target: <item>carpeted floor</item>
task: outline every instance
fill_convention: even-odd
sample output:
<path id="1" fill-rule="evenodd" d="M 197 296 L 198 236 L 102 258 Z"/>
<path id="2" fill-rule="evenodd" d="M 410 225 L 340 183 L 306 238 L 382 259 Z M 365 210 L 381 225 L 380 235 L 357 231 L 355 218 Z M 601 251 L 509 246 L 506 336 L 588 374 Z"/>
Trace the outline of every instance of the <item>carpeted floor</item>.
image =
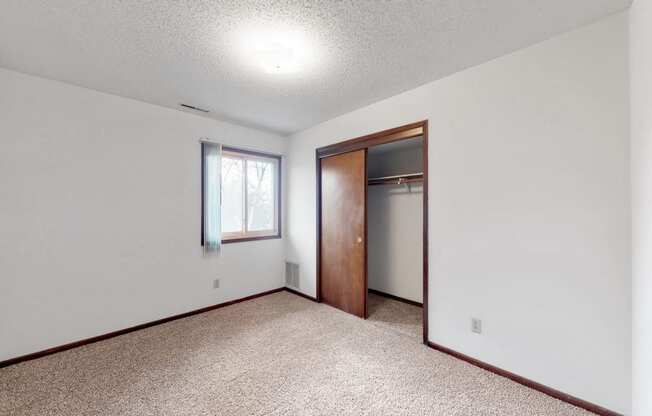
<path id="1" fill-rule="evenodd" d="M 584 415 L 588 413 L 426 347 L 420 343 L 420 324 L 398 319 L 398 326 L 383 310 L 403 308 L 394 301 L 373 299 L 370 303 L 370 319 L 365 321 L 322 304 L 318 304 L 286 292 L 282 292 L 24 363 L 0 369 L 0 415 L 7 415 L 291 415 L 550 415 Z"/>
<path id="2" fill-rule="evenodd" d="M 368 304 L 368 322 L 378 326 L 384 329 L 399 332 L 404 335 L 410 336 L 416 338 L 418 342 L 422 342 L 423 336 L 423 329 L 422 325 L 423 319 L 423 308 L 397 301 L 373 294 L 369 293 L 367 298 Z"/>

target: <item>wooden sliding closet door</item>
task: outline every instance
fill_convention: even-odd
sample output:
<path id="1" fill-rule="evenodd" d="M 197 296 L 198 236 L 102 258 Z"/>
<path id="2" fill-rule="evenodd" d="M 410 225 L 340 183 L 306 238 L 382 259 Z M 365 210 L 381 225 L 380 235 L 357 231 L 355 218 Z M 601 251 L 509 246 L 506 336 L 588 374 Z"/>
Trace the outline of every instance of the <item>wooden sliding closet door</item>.
<path id="1" fill-rule="evenodd" d="M 321 300 L 329 305 L 366 319 L 366 294 L 367 290 L 366 271 L 366 190 L 367 184 L 366 149 L 321 158 L 321 241 L 320 245 L 321 257 L 320 269 L 321 277 L 320 282 Z"/>

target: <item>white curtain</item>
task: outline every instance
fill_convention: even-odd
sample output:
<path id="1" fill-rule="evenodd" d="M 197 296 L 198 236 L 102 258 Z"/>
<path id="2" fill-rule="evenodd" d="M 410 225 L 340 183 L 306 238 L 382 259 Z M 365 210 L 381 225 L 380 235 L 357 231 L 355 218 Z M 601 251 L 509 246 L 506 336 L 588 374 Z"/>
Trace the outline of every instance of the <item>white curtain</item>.
<path id="1" fill-rule="evenodd" d="M 203 244 L 204 252 L 219 252 L 221 247 L 221 205 L 221 159 L 222 145 L 214 143 L 202 142 L 203 184 Z"/>

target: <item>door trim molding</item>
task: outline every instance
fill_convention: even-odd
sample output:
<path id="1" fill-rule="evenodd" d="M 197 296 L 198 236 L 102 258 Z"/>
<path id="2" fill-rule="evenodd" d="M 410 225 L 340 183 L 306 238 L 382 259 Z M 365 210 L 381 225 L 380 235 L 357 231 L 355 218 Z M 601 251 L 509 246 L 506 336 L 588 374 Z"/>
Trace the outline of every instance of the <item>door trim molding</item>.
<path id="1" fill-rule="evenodd" d="M 407 139 L 419 136 L 425 133 L 427 129 L 427 120 L 425 120 L 370 134 L 329 145 L 316 149 L 317 157 L 321 158 L 338 154 L 345 153 L 395 141 Z"/>
<path id="2" fill-rule="evenodd" d="M 322 302 L 321 293 L 321 205 L 322 201 L 321 190 L 321 158 L 358 150 L 366 149 L 378 145 L 411 138 L 423 135 L 423 243 L 423 343 L 427 345 L 428 341 L 428 220 L 428 119 L 416 122 L 347 140 L 315 149 L 316 169 L 316 258 L 316 298 L 318 302 Z"/>

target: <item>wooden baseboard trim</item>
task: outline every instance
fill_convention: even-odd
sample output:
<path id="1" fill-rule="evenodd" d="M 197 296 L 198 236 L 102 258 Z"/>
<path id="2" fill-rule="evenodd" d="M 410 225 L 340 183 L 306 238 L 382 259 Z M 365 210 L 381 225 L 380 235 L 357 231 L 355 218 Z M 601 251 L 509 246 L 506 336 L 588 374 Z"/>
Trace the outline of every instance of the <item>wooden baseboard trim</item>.
<path id="1" fill-rule="evenodd" d="M 305 298 L 314 302 L 317 302 L 317 299 L 314 297 L 310 296 L 291 288 L 287 287 L 285 287 L 284 290 L 295 295 Z"/>
<path id="2" fill-rule="evenodd" d="M 394 300 L 415 306 L 422 307 L 424 307 L 422 303 L 410 300 L 390 294 L 380 291 L 373 289 L 368 289 L 368 292 Z"/>
<path id="3" fill-rule="evenodd" d="M 432 342 L 427 342 L 427 346 L 436 350 L 452 356 L 488 371 L 540 392 L 557 399 L 601 416 L 623 416 L 618 413 L 562 392 L 502 369 L 476 359 L 440 345 Z"/>
<path id="4" fill-rule="evenodd" d="M 230 301 L 205 307 L 191 311 L 134 326 L 74 342 L 50 348 L 40 351 L 9 359 L 0 362 L 0 368 L 5 367 L 25 361 L 31 360 L 89 344 L 115 337 L 150 327 L 217 309 L 257 298 L 282 291 L 286 288 L 282 287 L 248 296 Z"/>
<path id="5" fill-rule="evenodd" d="M 169 317 L 145 323 L 59 346 L 9 359 L 0 362 L 0 368 L 27 361 L 108 339 L 143 329 L 217 309 L 282 291 L 286 291 L 317 303 L 315 298 L 287 287 L 282 287 L 226 302 L 209 306 Z M 618 413 L 562 392 L 473 358 L 435 343 L 427 342 L 427 346 L 444 353 L 496 374 L 570 404 L 602 416 L 623 416 Z M 414 302 L 370 289 L 369 291 L 376 294 L 411 304 L 419 304 Z"/>

